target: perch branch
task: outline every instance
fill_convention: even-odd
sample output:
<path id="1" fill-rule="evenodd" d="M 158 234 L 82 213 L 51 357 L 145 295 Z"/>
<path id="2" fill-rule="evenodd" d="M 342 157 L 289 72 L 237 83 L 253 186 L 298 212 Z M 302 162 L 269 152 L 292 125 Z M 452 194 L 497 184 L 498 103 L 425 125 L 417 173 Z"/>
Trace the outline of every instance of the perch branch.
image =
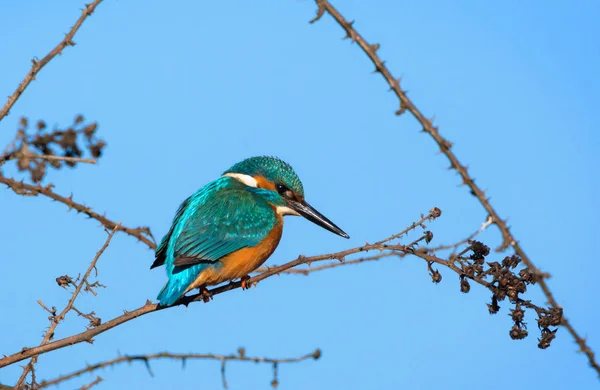
<path id="1" fill-rule="evenodd" d="M 459 258 L 455 256 L 448 259 L 443 259 L 427 253 L 425 249 L 415 249 L 415 245 L 422 241 L 430 240 L 433 236 L 431 232 L 426 232 L 421 238 L 411 243 L 411 245 L 369 244 L 334 253 L 308 257 L 302 255 L 294 260 L 279 266 L 267 267 L 265 271 L 246 280 L 246 285 L 256 285 L 263 280 L 298 266 L 329 260 L 345 261 L 347 256 L 375 250 L 400 256 L 413 255 L 426 261 L 433 281 L 437 283 L 442 280 L 439 272 L 431 267 L 432 264 L 439 264 L 447 267 L 460 275 L 461 291 L 468 292 L 467 278 L 489 289 L 493 293 L 494 313 L 500 309 L 496 302 L 508 297 L 512 303 L 535 310 L 541 318 L 537 321 L 542 331 L 542 337 L 539 344 L 540 348 L 546 348 L 554 337 L 554 331 L 549 330 L 549 326 L 556 326 L 563 312 L 558 310 L 551 312 L 521 299 L 518 295 L 526 291 L 526 284 L 536 283 L 533 273 L 526 269 L 521 270 L 518 277 L 512 270 L 521 260 L 508 257 L 501 263 L 489 263 L 489 269 L 484 269 L 484 259 L 489 253 L 489 248 L 480 243 L 473 242 L 468 249 L 474 252 L 469 258 Z M 202 293 L 181 297 L 173 306 L 160 306 L 149 301 L 144 305 L 132 311 L 127 311 L 122 315 L 85 331 L 50 343 L 18 352 L 0 359 L 0 368 L 23 360 L 29 357 L 41 354 L 82 342 L 92 342 L 94 337 L 122 324 L 141 316 L 154 312 L 180 305 L 188 306 L 192 302 L 204 300 L 206 296 Z M 239 281 L 213 288 L 208 293 L 213 296 L 242 287 Z M 525 338 L 527 333 L 520 329 L 519 333 L 511 338 Z M 435 208 L 432 210 L 438 210 L 436 217 L 442 212 Z M 493 277 L 492 282 L 485 279 L 489 277 Z M 523 324 L 519 319 L 519 327 Z"/>
<path id="2" fill-rule="evenodd" d="M 148 300 L 144 305 L 132 311 L 127 311 L 122 315 L 77 334 L 46 344 L 31 348 L 24 348 L 18 352 L 0 359 L 0 368 L 13 364 L 22 360 L 68 346 L 84 342 L 92 342 L 94 337 L 122 324 L 141 316 L 158 311 L 180 305 L 186 306 L 195 301 L 201 301 L 206 297 L 201 293 L 181 297 L 173 306 L 161 306 Z M 294 267 L 305 264 L 310 266 L 310 263 L 336 259 L 343 262 L 347 256 L 371 250 L 387 251 L 402 248 L 406 249 L 412 254 L 423 256 L 427 255 L 415 253 L 413 249 L 401 245 L 393 247 L 385 244 L 367 244 L 340 252 L 309 257 L 301 255 L 296 259 L 279 266 L 267 267 L 266 271 L 252 277 L 245 282 L 248 286 L 257 284 L 261 281 L 272 276 L 277 275 Z M 241 287 L 241 280 L 210 289 L 209 294 L 213 296 Z M 439 211 L 436 216 L 442 215 L 438 208 L 433 208 Z"/>

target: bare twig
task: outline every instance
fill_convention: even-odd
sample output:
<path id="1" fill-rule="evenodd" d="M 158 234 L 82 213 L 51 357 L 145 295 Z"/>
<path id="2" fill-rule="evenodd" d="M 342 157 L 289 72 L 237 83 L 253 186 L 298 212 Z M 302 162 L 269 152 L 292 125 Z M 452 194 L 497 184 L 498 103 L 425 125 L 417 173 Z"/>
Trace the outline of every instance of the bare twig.
<path id="1" fill-rule="evenodd" d="M 432 221 L 441 216 L 441 209 L 435 207 L 430 210 L 428 215 L 421 215 L 421 221 L 415 222 L 404 230 L 385 239 L 377 242 L 377 244 L 381 244 L 400 238 L 407 233 L 415 229 L 420 226 L 424 229 L 427 227 L 424 224 L 425 221 Z"/>
<path id="2" fill-rule="evenodd" d="M 47 345 L 54 336 L 56 327 L 63 321 L 68 312 L 72 310 L 75 301 L 86 283 L 93 269 L 94 270 L 99 259 L 109 245 L 114 235 L 120 228 L 120 222 L 115 227 L 109 234 L 105 242 L 101 248 L 96 254 L 90 265 L 76 287 L 64 309 L 57 315 L 55 314 L 55 310 L 50 310 L 40 301 L 38 301 L 43 308 L 52 314 L 50 318 L 50 326 L 46 331 L 40 346 Z M 29 364 L 24 367 L 22 374 L 15 386 L 15 389 L 20 389 L 24 382 L 29 372 L 33 372 L 33 368 L 38 359 L 38 355 L 32 355 L 32 358 Z"/>
<path id="3" fill-rule="evenodd" d="M 225 363 L 229 361 L 236 361 L 273 364 L 295 363 L 310 359 L 318 359 L 321 355 L 321 351 L 318 349 L 311 353 L 299 357 L 275 359 L 271 358 L 246 356 L 244 348 L 240 348 L 237 355 L 232 354 L 228 355 L 208 354 L 180 354 L 165 352 L 142 355 L 126 355 L 102 362 L 94 364 L 55 379 L 43 381 L 39 384 L 38 389 L 49 387 L 74 378 L 86 373 L 90 373 L 100 369 L 125 363 L 129 363 L 138 361 L 143 363 L 152 377 L 153 375 L 150 365 L 150 360 L 167 359 L 180 360 L 183 364 L 188 360 L 216 360 L 222 362 L 222 373 L 224 376 L 224 371 Z"/>
<path id="4" fill-rule="evenodd" d="M 39 185 L 33 185 L 29 184 L 9 178 L 0 175 L 0 184 L 5 184 L 16 193 L 20 195 L 31 196 L 43 195 L 54 200 L 62 203 L 69 207 L 69 209 L 73 209 L 80 213 L 83 213 L 89 217 L 98 221 L 107 229 L 112 230 L 118 225 L 104 216 L 94 212 L 91 208 L 73 201 L 72 196 L 65 197 L 55 193 L 52 185 L 45 186 Z M 125 233 L 138 239 L 152 249 L 157 248 L 149 228 L 145 227 L 132 228 L 120 227 L 119 231 L 123 231 Z"/>
<path id="5" fill-rule="evenodd" d="M 453 244 L 449 244 L 441 245 L 434 247 L 427 248 L 427 252 L 433 252 L 452 249 L 454 251 L 456 251 L 458 247 L 472 240 L 476 237 L 492 224 L 492 220 L 489 216 L 485 223 L 484 221 L 478 230 L 474 232 L 466 238 L 457 242 Z"/>
<path id="6" fill-rule="evenodd" d="M 81 387 L 80 386 L 80 390 L 87 390 L 98 384 L 104 380 L 100 377 L 97 377 L 95 380 L 88 384 Z"/>
<path id="7" fill-rule="evenodd" d="M 0 368 L 21 361 L 30 357 L 42 354 L 71 345 L 83 342 L 91 342 L 94 337 L 124 323 L 146 314 L 154 312 L 178 305 L 188 305 L 192 302 L 205 299 L 203 293 L 181 297 L 173 306 L 160 306 L 148 300 L 145 305 L 132 311 L 127 311 L 122 315 L 83 332 L 46 344 L 31 348 L 25 348 L 21 351 L 0 359 Z M 255 284 L 267 278 L 284 272 L 294 267 L 305 264 L 309 265 L 314 262 L 336 259 L 343 262 L 347 256 L 372 250 L 387 251 L 393 251 L 397 248 L 404 248 L 411 254 L 415 254 L 414 249 L 403 246 L 394 247 L 384 244 L 369 244 L 335 253 L 309 257 L 301 255 L 296 259 L 280 266 L 267 267 L 265 271 L 245 281 L 247 285 Z M 241 282 L 231 282 L 231 283 L 214 288 L 208 292 L 213 296 L 241 287 Z"/>
<path id="8" fill-rule="evenodd" d="M 84 9 L 82 10 L 82 14 L 71 29 L 65 36 L 63 40 L 44 57 L 40 60 L 34 59 L 32 61 L 32 67 L 24 79 L 19 85 L 13 94 L 9 97 L 7 102 L 0 111 L 0 121 L 8 115 L 10 110 L 30 83 L 34 80 L 43 67 L 49 63 L 54 58 L 61 53 L 66 47 L 75 45 L 73 39 L 76 33 L 87 17 L 88 17 L 93 13 L 95 9 L 103 0 L 94 0 L 91 4 L 86 4 Z"/>
<path id="9" fill-rule="evenodd" d="M 92 164 L 96 164 L 98 160 L 85 158 L 71 157 L 62 156 L 40 155 L 35 155 L 31 158 L 37 159 L 48 160 L 61 161 L 76 162 Z"/>
<path id="10" fill-rule="evenodd" d="M 476 245 L 471 245 L 473 252 L 472 259 L 481 263 L 468 264 L 466 260 L 457 265 L 455 258 L 443 259 L 430 254 L 423 249 L 415 250 L 414 246 L 381 244 L 365 244 L 365 245 L 334 253 L 308 257 L 302 255 L 294 260 L 279 266 L 267 267 L 266 271 L 252 277 L 246 281 L 246 285 L 256 285 L 261 281 L 270 277 L 284 272 L 298 266 L 333 259 L 343 262 L 347 256 L 374 250 L 394 254 L 400 256 L 410 255 L 418 257 L 427 262 L 434 281 L 439 283 L 441 276 L 436 270 L 431 269 L 431 264 L 439 264 L 449 268 L 461 276 L 461 292 L 465 283 L 462 279 L 466 277 L 489 289 L 497 300 L 501 300 L 508 296 L 512 302 L 520 302 L 523 306 L 535 309 L 540 316 L 548 314 L 546 310 L 530 303 L 523 303 L 518 294 L 526 292 L 526 284 L 537 282 L 531 271 L 522 270 L 523 275 L 519 277 L 510 271 L 509 267 L 515 267 L 520 260 L 503 261 L 502 265 L 490 263 L 490 270 L 484 270 L 482 266 L 484 257 L 489 253 L 489 248 L 485 251 L 482 244 Z M 92 342 L 94 337 L 122 324 L 141 316 L 178 305 L 188 305 L 192 302 L 204 300 L 206 296 L 202 293 L 181 297 L 173 306 L 163 306 L 147 301 L 145 305 L 85 331 L 50 343 L 32 348 L 25 348 L 21 351 L 0 359 L 0 368 L 23 360 L 29 357 L 42 354 L 71 345 L 83 342 Z M 213 288 L 208 293 L 213 296 L 241 287 L 242 283 L 239 281 Z M 411 244 L 430 238 L 431 234 L 426 234 Z M 543 327 L 543 331 L 547 331 L 553 334 L 547 327 L 555 325 L 553 321 Z M 548 347 L 550 340 L 542 339 L 545 343 L 543 348 Z M 552 318 L 561 318 L 558 314 L 554 313 Z M 486 281 L 487 277 L 494 277 L 493 281 Z"/>
<path id="11" fill-rule="evenodd" d="M 315 267 L 299 268 L 289 269 L 281 271 L 281 273 L 307 275 L 314 272 L 337 267 L 343 265 L 347 265 L 358 264 L 363 262 L 380 260 L 380 259 L 391 256 L 399 256 L 403 258 L 404 254 L 388 252 L 386 253 L 381 253 L 378 255 L 360 258 L 347 261 L 343 258 L 338 259 L 338 262 L 331 263 Z M 432 221 L 441 216 L 441 210 L 434 206 L 427 215 L 422 215 L 420 220 L 412 223 L 412 224 L 400 232 L 375 243 L 374 245 L 381 245 L 390 241 L 401 238 L 409 232 L 419 227 L 425 229 L 426 227 L 424 223 L 426 221 Z M 261 273 L 269 270 L 269 267 L 262 267 L 255 270 L 255 273 Z"/>
<path id="12" fill-rule="evenodd" d="M 430 135 L 438 145 L 441 151 L 450 160 L 450 169 L 456 170 L 462 178 L 463 184 L 468 186 L 472 194 L 476 197 L 492 219 L 492 223 L 497 226 L 501 233 L 503 242 L 496 250 L 501 251 L 511 247 L 529 269 L 535 274 L 539 284 L 549 303 L 556 308 L 560 308 L 543 276 L 548 275 L 540 271 L 526 254 L 515 237 L 511 233 L 506 221 L 502 219 L 492 206 L 484 191 L 477 186 L 474 179 L 469 175 L 467 167 L 462 165 L 451 149 L 453 144 L 443 137 L 431 119 L 427 119 L 408 97 L 406 93 L 400 86 L 400 79 L 394 78 L 385 64 L 377 54 L 377 50 L 381 48 L 379 44 L 369 44 L 355 29 L 352 22 L 347 21 L 340 13 L 328 0 L 315 0 L 318 7 L 317 14 L 311 23 L 320 19 L 326 11 L 346 31 L 346 37 L 357 43 L 375 66 L 375 71 L 381 74 L 397 97 L 400 103 L 396 114 L 400 115 L 408 110 L 421 125 L 424 132 Z M 586 354 L 590 364 L 600 377 L 600 366 L 596 360 L 594 353 L 584 338 L 579 335 L 567 319 L 563 316 L 562 324 L 569 332 L 575 340 L 581 351 Z"/>
<path id="13" fill-rule="evenodd" d="M 289 269 L 281 272 L 281 273 L 288 274 L 304 275 L 306 276 L 312 273 L 341 266 L 348 265 L 359 264 L 365 262 L 381 260 L 381 259 L 394 256 L 400 257 L 404 257 L 404 253 L 389 252 L 385 252 L 377 255 L 362 257 L 357 259 L 338 261 L 314 267 L 298 268 Z M 261 273 L 267 271 L 269 267 L 261 267 L 254 272 Z"/>
<path id="14" fill-rule="evenodd" d="M 39 155 L 32 153 L 26 157 L 32 159 L 37 159 L 53 161 L 62 161 L 84 163 L 93 164 L 97 164 L 97 160 L 93 159 L 86 158 L 72 157 L 63 156 L 43 155 Z M 15 159 L 17 159 L 24 156 L 20 153 L 15 153 L 5 156 L 0 156 L 0 164 Z"/>

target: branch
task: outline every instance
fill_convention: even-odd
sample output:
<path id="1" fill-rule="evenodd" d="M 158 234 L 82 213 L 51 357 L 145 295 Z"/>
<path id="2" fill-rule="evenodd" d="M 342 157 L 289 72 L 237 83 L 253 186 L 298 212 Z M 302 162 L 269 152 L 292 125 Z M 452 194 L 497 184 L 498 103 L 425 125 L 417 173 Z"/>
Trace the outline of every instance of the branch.
<path id="1" fill-rule="evenodd" d="M 391 252 L 389 253 L 381 253 L 378 255 L 372 256 L 346 261 L 342 259 L 338 262 L 327 264 L 312 268 L 310 267 L 298 269 L 290 269 L 282 271 L 281 273 L 307 275 L 313 272 L 334 268 L 343 265 L 358 264 L 363 262 L 379 260 L 386 257 L 393 256 L 398 256 L 402 257 L 405 255 Z M 402 231 L 387 238 L 375 243 L 376 246 L 400 238 L 412 230 L 416 229 L 417 227 L 426 228 L 425 221 L 432 221 L 441 216 L 441 210 L 435 206 L 429 212 L 426 216 L 422 214 L 420 220 L 413 223 Z M 256 273 L 266 272 L 270 267 L 261 267 L 254 271 Z"/>
<path id="2" fill-rule="evenodd" d="M 202 301 L 206 298 L 204 294 L 200 293 L 181 297 L 173 306 L 161 306 L 148 300 L 144 305 L 132 311 L 127 311 L 122 315 L 83 332 L 46 344 L 31 348 L 24 348 L 18 352 L 0 359 L 0 368 L 10 365 L 36 355 L 47 353 L 51 351 L 82 342 L 92 342 L 94 337 L 122 324 L 141 316 L 154 312 L 181 305 L 186 306 L 195 301 Z M 266 271 L 252 277 L 246 281 L 246 286 L 255 285 L 265 279 L 283 272 L 297 266 L 305 264 L 309 265 L 314 262 L 336 259 L 343 262 L 347 256 L 371 250 L 386 250 L 389 246 L 385 244 L 367 244 L 340 252 L 309 257 L 301 255 L 296 259 L 280 266 L 267 267 Z M 213 296 L 241 287 L 242 283 L 238 281 L 210 289 L 209 294 Z M 0 175 L 0 183 L 2 178 Z M 411 249 L 411 253 L 415 252 Z"/>
<path id="3" fill-rule="evenodd" d="M 97 377 L 95 380 L 88 384 L 81 387 L 80 388 L 79 390 L 88 390 L 101 382 L 102 382 L 103 379 L 101 377 Z"/>
<path id="4" fill-rule="evenodd" d="M 86 373 L 90 373 L 100 369 L 125 363 L 130 363 L 138 361 L 143 363 L 147 369 L 150 376 L 154 375 L 149 364 L 151 360 L 166 359 L 180 360 L 185 367 L 187 360 L 213 360 L 220 361 L 224 367 L 226 362 L 233 361 L 264 363 L 274 365 L 289 363 L 295 363 L 310 359 L 319 359 L 322 352 L 318 349 L 311 353 L 299 357 L 275 359 L 271 358 L 246 356 L 244 348 L 240 348 L 237 355 L 232 354 L 228 355 L 208 354 L 178 354 L 166 352 L 142 355 L 126 355 L 92 365 L 86 367 L 55 379 L 41 382 L 37 388 L 40 389 L 61 383 Z M 224 370 L 222 367 L 223 383 L 226 384 Z M 273 381 L 277 381 L 277 377 L 274 377 Z"/>
<path id="5" fill-rule="evenodd" d="M 418 257 L 426 261 L 432 280 L 437 283 L 442 279 L 441 274 L 430 266 L 435 263 L 448 267 L 459 275 L 461 291 L 465 293 L 469 291 L 467 278 L 487 288 L 492 292 L 492 303 L 489 311 L 496 314 L 499 310 L 498 302 L 508 298 L 515 306 L 515 310 L 520 316 L 514 316 L 515 326 L 518 332 L 510 335 L 514 339 L 526 338 L 527 334 L 524 328 L 522 307 L 534 309 L 538 315 L 538 325 L 543 333 L 538 347 L 547 348 L 554 337 L 556 331 L 548 328 L 559 324 L 562 317 L 562 309 L 544 309 L 520 298 L 520 294 L 526 293 L 527 285 L 537 283 L 536 276 L 527 268 L 521 269 L 518 275 L 512 271 L 521 261 L 517 256 L 507 257 L 501 263 L 491 262 L 485 267 L 485 258 L 489 253 L 489 247 L 474 241 L 463 254 L 469 251 L 473 252 L 469 257 L 455 256 L 448 259 L 442 259 L 426 252 L 426 249 L 414 249 L 422 241 L 430 241 L 434 235 L 430 232 L 425 232 L 423 236 L 409 245 L 394 245 L 378 243 L 365 245 L 334 253 L 308 257 L 302 255 L 294 260 L 279 266 L 267 267 L 265 271 L 248 279 L 246 285 L 256 285 L 261 281 L 299 266 L 327 260 L 345 261 L 347 256 L 375 250 L 400 256 L 410 255 Z M 50 343 L 31 348 L 25 348 L 21 351 L 0 359 L 0 368 L 7 366 L 31 357 L 83 342 L 93 342 L 94 337 L 138 317 L 158 311 L 180 305 L 187 306 L 193 302 L 206 300 L 206 292 L 181 297 L 173 306 L 160 306 L 149 301 L 144 305 L 132 311 L 127 311 L 122 315 L 85 331 Z M 213 296 L 242 287 L 241 281 L 233 282 L 208 290 L 208 295 Z"/>
<path id="6" fill-rule="evenodd" d="M 356 259 L 344 261 L 339 261 L 326 264 L 315 267 L 310 267 L 294 269 L 290 269 L 280 272 L 284 274 L 308 275 L 312 273 L 341 266 L 359 264 L 365 262 L 381 260 L 381 259 L 394 256 L 400 257 L 404 257 L 403 253 L 390 252 L 380 253 L 380 254 L 371 256 L 363 257 Z M 260 267 L 254 272 L 259 273 L 267 271 L 270 267 Z"/>
<path id="7" fill-rule="evenodd" d="M 82 14 L 71 29 L 65 36 L 63 40 L 44 57 L 40 60 L 32 59 L 32 67 L 24 79 L 19 85 L 13 94 L 9 97 L 7 102 L 0 111 L 0 121 L 8 115 L 10 110 L 31 82 L 31 81 L 35 80 L 36 76 L 41 70 L 47 64 L 58 55 L 62 54 L 62 50 L 68 46 L 74 46 L 73 38 L 87 17 L 91 15 L 102 0 L 95 0 L 90 4 L 86 4 L 84 9 L 82 10 Z"/>
<path id="8" fill-rule="evenodd" d="M 60 156 L 46 155 L 33 155 L 29 158 L 46 160 L 53 161 L 57 161 L 76 162 L 92 164 L 96 164 L 97 160 L 93 159 L 73 157 Z M 18 154 L 6 160 L 14 158 L 19 158 L 20 156 Z"/>
<path id="9" fill-rule="evenodd" d="M 68 198 L 55 193 L 51 184 L 47 186 L 29 184 L 9 178 L 0 175 L 0 184 L 5 184 L 17 194 L 27 196 L 34 196 L 43 195 L 49 198 L 64 204 L 70 209 L 74 209 L 79 213 L 83 213 L 89 217 L 98 221 L 108 230 L 114 230 L 117 224 L 104 216 L 94 212 L 91 208 L 73 201 L 72 195 Z M 119 230 L 138 239 L 152 249 L 157 248 L 150 230 L 148 227 L 129 228 L 120 226 Z"/>
<path id="10" fill-rule="evenodd" d="M 76 286 L 74 291 L 70 299 L 64 309 L 56 316 L 56 310 L 50 310 L 40 301 L 38 301 L 43 308 L 51 314 L 50 319 L 51 322 L 49 327 L 46 331 L 40 346 L 47 345 L 54 336 L 56 327 L 63 321 L 68 312 L 72 310 L 75 302 L 83 287 L 85 286 L 87 291 L 89 284 L 88 279 L 93 269 L 94 270 L 99 259 L 109 245 L 114 235 L 120 228 L 120 222 L 109 234 L 104 244 L 94 257 L 84 275 Z M 38 355 L 33 355 L 31 361 L 25 366 L 21 375 L 15 386 L 15 389 L 19 389 L 23 384 L 29 372 L 33 372 L 33 368 L 38 359 Z M 32 385 L 36 382 L 32 377 Z"/>
<path id="11" fill-rule="evenodd" d="M 435 247 L 427 248 L 427 252 L 433 252 L 452 249 L 455 252 L 458 248 L 458 247 L 471 241 L 478 235 L 483 232 L 486 228 L 492 224 L 491 217 L 487 217 L 489 218 L 484 222 L 482 224 L 478 230 L 474 232 L 466 238 L 459 241 L 453 244 L 445 244 L 439 245 Z"/>
<path id="12" fill-rule="evenodd" d="M 433 121 L 426 118 L 407 96 L 405 91 L 400 88 L 400 79 L 394 78 L 389 70 L 377 54 L 377 50 L 381 48 L 379 44 L 369 44 L 354 28 L 352 23 L 347 21 L 331 4 L 328 0 L 315 0 L 318 8 L 316 17 L 310 22 L 313 23 L 321 18 L 325 12 L 329 13 L 334 19 L 346 32 L 346 37 L 357 43 L 375 66 L 375 71 L 381 74 L 397 97 L 400 103 L 396 114 L 401 116 L 407 109 L 421 125 L 424 132 L 430 135 L 438 145 L 441 152 L 450 160 L 450 169 L 456 170 L 462 178 L 463 184 L 468 186 L 472 194 L 477 198 L 501 233 L 503 240 L 502 244 L 495 250 L 499 252 L 511 247 L 535 275 L 541 288 L 549 303 L 556 308 L 560 308 L 544 278 L 545 274 L 538 269 L 524 251 L 510 231 L 505 220 L 503 220 L 492 206 L 484 191 L 477 186 L 474 180 L 469 174 L 466 166 L 462 165 L 456 156 L 451 150 L 453 144 L 439 134 L 439 128 L 433 125 Z M 561 325 L 567 328 L 582 352 L 586 354 L 590 364 L 600 376 L 600 366 L 595 359 L 594 352 L 587 344 L 586 340 L 579 335 L 567 319 L 563 316 Z"/>

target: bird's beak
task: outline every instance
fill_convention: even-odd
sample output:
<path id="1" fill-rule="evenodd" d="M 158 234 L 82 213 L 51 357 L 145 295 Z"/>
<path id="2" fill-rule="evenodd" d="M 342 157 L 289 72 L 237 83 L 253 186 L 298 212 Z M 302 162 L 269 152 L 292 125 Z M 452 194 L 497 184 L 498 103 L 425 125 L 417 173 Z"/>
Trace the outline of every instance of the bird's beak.
<path id="1" fill-rule="evenodd" d="M 314 223 L 336 234 L 345 238 L 349 238 L 349 235 L 347 234 L 332 222 L 303 200 L 304 201 L 288 200 L 287 201 L 290 207 L 291 208 L 305 218 Z"/>

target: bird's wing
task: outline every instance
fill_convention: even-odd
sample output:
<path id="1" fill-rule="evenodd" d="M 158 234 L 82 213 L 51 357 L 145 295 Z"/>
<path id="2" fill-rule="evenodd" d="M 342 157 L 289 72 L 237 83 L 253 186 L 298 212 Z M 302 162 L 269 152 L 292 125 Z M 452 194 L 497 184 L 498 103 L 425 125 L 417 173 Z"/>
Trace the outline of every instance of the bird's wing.
<path id="1" fill-rule="evenodd" d="M 201 263 L 209 263 L 214 262 L 226 255 L 246 247 L 256 246 L 266 237 L 278 221 L 272 208 L 265 200 L 255 193 L 247 191 L 243 186 L 234 185 L 229 188 L 220 189 L 202 197 L 203 199 L 195 204 L 193 199 L 189 201 L 186 207 L 194 209 L 189 213 L 183 210 L 182 217 L 188 217 L 174 243 L 174 266 L 185 267 Z"/>
<path id="2" fill-rule="evenodd" d="M 187 208 L 191 199 L 193 198 L 193 196 L 186 199 L 180 206 L 177 211 L 172 224 L 167 234 L 163 238 L 157 248 L 156 247 L 155 259 L 150 269 L 160 266 L 164 264 L 166 260 L 167 250 L 170 239 L 173 233 L 174 229 L 178 222 L 182 217 L 184 212 Z"/>

